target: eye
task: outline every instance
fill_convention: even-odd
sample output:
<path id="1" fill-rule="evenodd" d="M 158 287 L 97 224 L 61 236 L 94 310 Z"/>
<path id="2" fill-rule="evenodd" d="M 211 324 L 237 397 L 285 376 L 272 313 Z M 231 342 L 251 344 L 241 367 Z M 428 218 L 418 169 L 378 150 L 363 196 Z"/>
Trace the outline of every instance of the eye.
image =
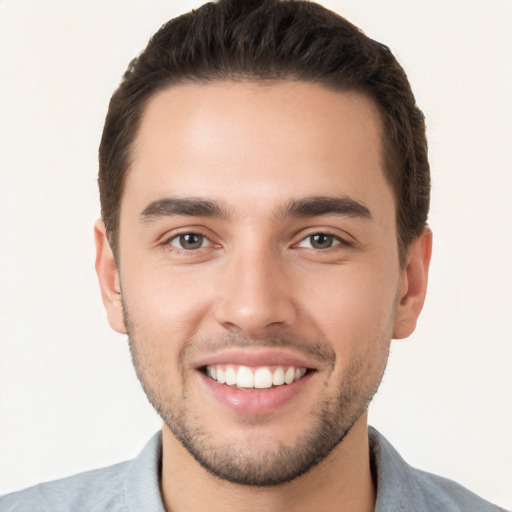
<path id="1" fill-rule="evenodd" d="M 320 250 L 324 249 L 328 249 L 332 247 L 341 243 L 341 240 L 337 237 L 333 235 L 326 233 L 316 233 L 308 236 L 301 241 L 298 245 L 298 247 L 318 249 Z"/>
<path id="2" fill-rule="evenodd" d="M 209 245 L 210 241 L 204 236 L 200 234 L 194 233 L 184 233 L 174 237 L 170 239 L 168 243 L 173 247 L 184 250 L 190 251 L 200 249 L 205 247 Z"/>

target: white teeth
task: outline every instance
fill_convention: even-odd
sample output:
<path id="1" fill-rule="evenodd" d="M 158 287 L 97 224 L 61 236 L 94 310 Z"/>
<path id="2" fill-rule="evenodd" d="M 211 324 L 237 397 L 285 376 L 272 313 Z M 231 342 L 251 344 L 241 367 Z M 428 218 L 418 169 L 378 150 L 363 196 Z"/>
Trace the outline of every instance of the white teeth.
<path id="1" fill-rule="evenodd" d="M 295 368 L 291 367 L 289 367 L 286 372 L 284 378 L 284 380 L 286 384 L 290 384 L 294 381 L 295 377 Z"/>
<path id="2" fill-rule="evenodd" d="M 301 378 L 305 375 L 306 369 L 304 368 L 297 368 L 295 371 L 295 380 L 299 380 Z"/>
<path id="3" fill-rule="evenodd" d="M 272 376 L 272 384 L 276 386 L 278 386 L 284 384 L 285 380 L 285 376 L 284 371 L 282 367 L 278 367 L 274 372 Z"/>
<path id="4" fill-rule="evenodd" d="M 249 368 L 244 366 L 240 366 L 238 370 L 236 383 L 238 387 L 249 388 L 254 388 L 254 376 L 252 372 Z"/>
<path id="5" fill-rule="evenodd" d="M 258 368 L 254 375 L 254 387 L 260 389 L 269 388 L 273 385 L 273 380 L 271 371 L 267 368 Z"/>
<path id="6" fill-rule="evenodd" d="M 212 379 L 222 384 L 244 388 L 268 389 L 274 386 L 280 386 L 284 384 L 291 384 L 296 381 L 301 379 L 306 373 L 306 368 L 288 366 L 290 367 L 277 366 L 273 371 L 268 367 L 251 368 L 246 366 L 222 365 L 214 365 L 206 367 L 206 374 Z"/>
<path id="7" fill-rule="evenodd" d="M 234 368 L 232 367 L 228 367 L 225 372 L 225 383 L 229 385 L 235 385 L 237 382 L 237 374 Z"/>

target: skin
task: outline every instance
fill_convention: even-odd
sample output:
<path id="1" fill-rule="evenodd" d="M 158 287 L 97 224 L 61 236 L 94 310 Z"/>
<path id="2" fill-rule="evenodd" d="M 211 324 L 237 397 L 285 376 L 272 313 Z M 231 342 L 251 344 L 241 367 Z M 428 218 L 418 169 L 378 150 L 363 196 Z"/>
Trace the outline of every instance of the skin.
<path id="1" fill-rule="evenodd" d="M 432 237 L 428 227 L 410 247 L 405 268 L 399 266 L 394 198 L 383 172 L 380 116 L 374 104 L 361 94 L 332 92 L 318 85 L 296 82 L 267 83 L 218 83 L 206 85 L 180 85 L 158 93 L 148 103 L 134 147 L 134 157 L 123 194 L 120 213 L 119 268 L 114 261 L 101 219 L 96 225 L 97 256 L 96 267 L 110 324 L 116 331 L 129 334 L 136 370 L 147 394 L 164 419 L 161 491 L 166 510 L 176 512 L 188 510 L 228 511 L 373 510 L 375 495 L 369 460 L 366 409 L 385 369 L 391 339 L 411 335 L 425 298 Z M 240 413 L 213 398 L 196 364 L 218 353 L 232 350 L 271 358 L 277 352 L 303 359 L 314 369 L 295 396 L 270 413 Z M 242 461 L 260 472 L 287 464 L 283 454 L 307 449 L 322 416 L 339 432 L 331 437 L 325 458 L 291 481 L 273 486 L 241 485 L 209 473 L 176 438 L 191 427 L 201 433 L 196 449 L 215 458 L 226 457 L 229 467 Z M 314 197 L 349 200 L 367 210 L 367 214 L 331 212 L 298 215 L 286 210 L 290 203 Z M 164 214 L 151 206 L 165 198 L 196 198 L 218 205 L 221 215 L 202 212 Z M 203 235 L 199 249 L 180 246 L 180 236 L 189 233 Z M 313 234 L 328 234 L 332 247 L 312 246 Z M 326 357 L 319 357 L 310 349 L 314 344 Z"/>

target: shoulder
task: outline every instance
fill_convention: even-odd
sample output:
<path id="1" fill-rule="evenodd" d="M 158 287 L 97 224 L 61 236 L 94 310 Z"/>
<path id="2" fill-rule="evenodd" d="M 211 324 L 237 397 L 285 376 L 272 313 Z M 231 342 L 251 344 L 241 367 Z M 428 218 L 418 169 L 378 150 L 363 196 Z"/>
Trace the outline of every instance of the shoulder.
<path id="1" fill-rule="evenodd" d="M 65 478 L 41 484 L 0 497 L 0 511 L 7 512 L 126 512 L 136 510 L 144 510 L 150 512 L 160 512 L 164 511 L 159 490 L 159 480 L 161 449 L 161 436 L 157 433 L 146 445 L 142 452 L 135 459 L 104 468 L 89 471 Z"/>
<path id="2" fill-rule="evenodd" d="M 116 512 L 125 511 L 123 491 L 124 474 L 129 463 L 125 462 L 105 468 L 89 471 L 65 478 L 46 483 L 42 483 L 24 490 L 12 493 L 0 498 L 0 509 L 4 512 L 61 512 L 86 510 L 93 512 L 105 510 Z"/>
<path id="3" fill-rule="evenodd" d="M 461 485 L 451 480 L 416 469 L 408 465 L 388 441 L 374 429 L 370 428 L 369 434 L 372 464 L 377 484 L 377 495 L 376 512 L 408 512 L 412 510 L 419 512 L 505 512 L 500 508 L 486 501 Z"/>
<path id="4" fill-rule="evenodd" d="M 432 510 L 450 510 L 463 512 L 468 511 L 491 512 L 505 512 L 501 508 L 485 500 L 463 486 L 449 479 L 445 478 L 429 473 L 411 468 L 411 471 L 414 473 L 419 486 L 422 490 L 427 502 L 434 503 L 438 503 L 443 507 Z"/>

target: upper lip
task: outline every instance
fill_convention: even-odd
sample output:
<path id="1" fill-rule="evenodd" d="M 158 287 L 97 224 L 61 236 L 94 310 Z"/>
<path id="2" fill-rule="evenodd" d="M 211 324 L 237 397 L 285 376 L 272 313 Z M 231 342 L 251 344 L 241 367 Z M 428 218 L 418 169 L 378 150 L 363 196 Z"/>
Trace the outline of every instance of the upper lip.
<path id="1" fill-rule="evenodd" d="M 312 369 L 316 369 L 316 365 L 309 361 L 305 357 L 283 350 L 270 349 L 256 350 L 252 349 L 250 350 L 233 349 L 229 350 L 224 350 L 220 352 L 203 357 L 194 362 L 193 367 L 200 368 L 207 366 L 227 364 L 256 367 L 261 366 L 277 365 L 290 366 Z"/>

